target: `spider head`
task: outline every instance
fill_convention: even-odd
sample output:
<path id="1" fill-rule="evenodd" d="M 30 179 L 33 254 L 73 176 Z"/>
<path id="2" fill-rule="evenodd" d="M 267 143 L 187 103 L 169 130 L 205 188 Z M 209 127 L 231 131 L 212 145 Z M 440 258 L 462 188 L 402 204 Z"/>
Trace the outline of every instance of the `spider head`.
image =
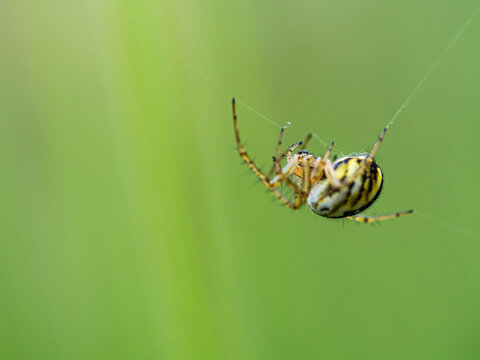
<path id="1" fill-rule="evenodd" d="M 311 171 L 313 169 L 315 157 L 313 154 L 311 154 L 305 150 L 301 150 L 296 153 L 296 155 L 298 158 L 298 164 L 292 173 L 301 178 L 303 178 L 304 170 L 304 166 L 309 166 Z"/>

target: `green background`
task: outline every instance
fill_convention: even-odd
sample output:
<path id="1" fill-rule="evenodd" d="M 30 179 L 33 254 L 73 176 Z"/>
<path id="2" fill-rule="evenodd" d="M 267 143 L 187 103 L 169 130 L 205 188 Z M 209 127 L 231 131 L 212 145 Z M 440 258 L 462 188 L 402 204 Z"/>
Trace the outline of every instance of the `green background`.
<path id="1" fill-rule="evenodd" d="M 368 214 L 381 214 L 414 208 L 416 214 L 372 226 L 320 217 L 305 208 L 292 213 L 272 197 L 241 162 L 235 149 L 230 102 L 233 96 L 281 125 L 291 121 L 284 142 L 291 145 L 311 131 L 343 153 L 370 150 L 380 132 L 476 8 L 478 1 L 437 0 L 205 1 L 94 0 L 74 1 L 14 1 L 0 1 L 0 358 L 5 359 L 476 359 L 480 358 L 480 254 L 478 208 L 478 136 L 480 129 L 480 15 L 476 18 L 424 84 L 388 132 L 377 158 L 385 173 L 384 193 Z M 279 128 L 243 106 L 237 107 L 241 130 L 248 152 L 266 169 L 270 167 Z M 321 155 L 326 149 L 314 138 L 309 149 Z"/>

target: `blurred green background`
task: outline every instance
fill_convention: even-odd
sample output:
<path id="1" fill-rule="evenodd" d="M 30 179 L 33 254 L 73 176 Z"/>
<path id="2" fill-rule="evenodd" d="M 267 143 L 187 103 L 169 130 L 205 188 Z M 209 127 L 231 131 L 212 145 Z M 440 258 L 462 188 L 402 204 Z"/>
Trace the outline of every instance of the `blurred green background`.
<path id="1" fill-rule="evenodd" d="M 370 149 L 382 129 L 479 4 L 476 0 L 329 1 L 168 1 L 138 0 L 30 1 L 0 1 L 0 358 L 5 359 L 478 359 L 480 355 L 480 254 L 478 208 L 478 134 L 480 130 L 480 16 L 476 18 L 391 127 L 377 158 L 385 173 L 384 193 L 368 214 L 381 214 L 414 208 L 414 215 L 372 226 L 321 218 L 306 208 L 293 212 L 279 204 L 242 164 L 235 150 L 230 103 L 233 96 L 279 124 L 294 123 L 286 131 L 285 144 L 295 143 L 311 131 L 344 153 Z M 279 128 L 241 105 L 238 112 L 242 136 L 248 151 L 266 169 L 270 167 Z M 326 149 L 314 138 L 309 149 L 321 155 Z"/>

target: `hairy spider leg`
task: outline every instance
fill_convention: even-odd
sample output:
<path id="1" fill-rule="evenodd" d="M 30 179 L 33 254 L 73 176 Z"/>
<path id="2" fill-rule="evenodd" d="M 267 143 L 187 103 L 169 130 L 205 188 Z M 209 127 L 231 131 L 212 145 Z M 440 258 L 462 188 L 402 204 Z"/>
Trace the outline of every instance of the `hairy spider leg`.
<path id="1" fill-rule="evenodd" d="M 284 153 L 286 153 L 290 156 L 287 159 L 288 163 L 284 169 L 281 168 L 280 160 L 285 156 L 280 154 L 283 137 L 285 127 L 282 127 L 280 131 L 279 138 L 277 142 L 276 152 L 276 156 L 274 158 L 274 165 L 269 174 L 268 178 L 270 178 L 273 170 L 278 175 L 269 183 L 275 187 L 279 185 L 283 181 L 298 195 L 302 195 L 302 191 L 301 187 L 292 182 L 288 177 L 293 171 L 298 164 L 298 158 L 295 164 L 289 164 L 291 161 L 291 154 L 293 150 L 302 145 L 302 142 L 297 143 L 288 148 Z M 307 140 L 308 142 L 308 135 Z"/>
<path id="2" fill-rule="evenodd" d="M 333 147 L 334 143 L 334 141 L 332 141 L 323 158 L 319 157 L 315 160 L 313 170 L 311 176 L 311 182 L 313 182 L 317 181 L 321 179 L 325 172 L 325 166 L 327 162 Z"/>
<path id="3" fill-rule="evenodd" d="M 351 175 L 349 179 L 343 183 L 346 187 L 352 184 L 355 180 L 361 173 L 369 164 L 371 159 L 373 160 L 383 141 L 387 128 L 385 127 L 382 132 L 374 146 L 372 150 L 366 157 L 363 161 L 361 166 L 356 170 L 354 174 Z"/>
<path id="4" fill-rule="evenodd" d="M 281 132 L 279 138 L 279 140 L 275 157 L 273 157 L 273 160 L 274 164 L 268 174 L 268 177 L 274 176 L 273 175 L 277 169 L 277 164 L 280 168 L 280 164 L 283 159 L 297 147 L 300 146 L 300 150 L 301 150 L 305 149 L 308 143 L 312 137 L 312 134 L 309 133 L 303 141 L 295 144 L 288 148 L 281 154 L 279 154 L 279 151 L 282 143 L 283 133 L 285 127 L 282 127 Z"/>
<path id="5" fill-rule="evenodd" d="M 334 166 L 333 168 L 333 163 L 328 159 L 327 158 L 324 166 L 324 170 L 326 177 L 331 185 L 336 188 L 339 189 L 345 186 L 347 186 L 350 184 L 345 184 L 340 181 L 336 176 Z M 355 178 L 351 181 L 354 182 Z"/>
<path id="6" fill-rule="evenodd" d="M 302 181 L 303 183 L 303 193 L 305 198 L 307 197 L 310 191 L 311 187 L 311 180 L 310 182 L 311 170 L 309 160 L 309 159 L 313 158 L 313 155 L 309 155 L 305 157 L 304 156 L 303 163 L 303 168 L 304 172 Z"/>
<path id="7" fill-rule="evenodd" d="M 276 176 L 269 183 L 273 186 L 277 186 L 284 182 L 288 186 L 294 191 L 294 200 L 289 207 L 292 209 L 297 209 L 305 204 L 308 194 L 310 190 L 310 181 L 305 181 L 305 179 L 309 179 L 310 175 L 310 166 L 303 166 L 304 173 L 303 174 L 302 183 L 298 185 L 292 182 L 289 177 L 297 167 L 299 164 L 300 159 L 300 155 L 295 154 L 290 160 L 285 167 L 278 171 Z M 307 161 L 309 157 L 313 157 L 313 155 L 308 156 L 303 159 Z"/>
<path id="8" fill-rule="evenodd" d="M 294 191 L 296 195 L 302 196 L 303 194 L 302 187 L 292 182 L 289 177 L 295 169 L 299 164 L 300 160 L 300 155 L 296 154 L 288 161 L 287 165 L 276 172 L 276 176 L 270 181 L 270 184 L 275 187 L 280 185 L 283 181 Z"/>
<path id="9" fill-rule="evenodd" d="M 310 178 L 311 170 L 309 164 L 305 161 L 306 166 L 303 166 L 303 178 L 301 179 L 302 185 L 301 184 L 303 193 L 299 194 L 295 194 L 294 202 L 297 207 L 298 208 L 302 206 L 306 203 L 307 198 L 310 191 L 311 183 L 309 180 Z M 304 160 L 308 160 L 307 156 Z M 309 156 L 313 158 L 313 155 Z M 291 169 L 293 170 L 296 166 Z M 296 157 L 298 156 L 294 156 L 294 158 Z"/>
<path id="10" fill-rule="evenodd" d="M 334 142 L 335 141 L 332 141 L 328 149 L 327 150 L 327 151 L 323 158 L 324 160 L 325 163 L 326 161 L 329 157 L 333 148 Z"/>
<path id="11" fill-rule="evenodd" d="M 275 154 L 275 158 L 274 162 L 275 170 L 277 173 L 279 172 L 281 168 L 280 161 L 280 156 L 282 141 L 283 135 L 285 128 L 286 127 L 282 127 L 279 137 L 279 138 Z"/>
<path id="12" fill-rule="evenodd" d="M 358 215 L 346 217 L 349 219 L 365 223 L 371 223 L 379 221 L 387 220 L 395 218 L 413 213 L 413 209 L 405 211 L 392 214 L 377 216 L 368 216 Z"/>
<path id="13" fill-rule="evenodd" d="M 273 159 L 274 161 L 274 165 L 269 173 L 268 178 L 269 178 L 273 175 L 272 173 L 274 170 L 277 176 L 270 181 L 270 185 L 275 187 L 279 185 L 283 181 L 294 191 L 296 195 L 302 196 L 302 188 L 296 184 L 292 182 L 288 176 L 293 172 L 295 168 L 298 164 L 298 159 L 295 160 L 295 162 L 290 164 L 292 151 L 301 146 L 303 142 L 297 143 L 291 146 L 281 155 L 280 154 L 284 131 L 285 127 L 282 127 L 279 136 L 277 143 L 276 151 L 276 155 Z M 280 162 L 286 154 L 288 155 L 287 160 L 287 164 L 283 170 L 280 163 Z M 307 143 L 311 137 L 310 133 L 306 138 Z"/>
<path id="14" fill-rule="evenodd" d="M 267 176 L 266 177 L 260 169 L 253 161 L 249 156 L 241 143 L 238 126 L 238 122 L 236 112 L 235 99 L 232 99 L 232 107 L 234 127 L 235 136 L 237 145 L 237 149 L 240 156 L 244 161 L 257 176 L 260 180 L 267 188 L 271 188 L 270 182 Z"/>
<path id="15" fill-rule="evenodd" d="M 291 160 L 292 156 L 292 152 L 297 148 L 302 145 L 302 141 L 301 141 L 297 143 L 288 148 L 286 152 L 286 159 L 288 163 Z"/>
<path id="16" fill-rule="evenodd" d="M 312 135 L 310 132 L 303 141 L 299 150 L 304 150 L 308 144 L 312 137 Z"/>
<path id="17" fill-rule="evenodd" d="M 387 130 L 387 128 L 385 127 L 382 132 L 369 155 L 368 154 L 367 159 L 371 159 L 370 158 L 374 159 L 375 155 L 380 147 L 381 143 L 382 143 Z"/>
<path id="18" fill-rule="evenodd" d="M 280 162 L 283 157 L 280 156 L 280 154 L 284 130 L 285 130 L 285 127 L 282 127 L 280 131 L 279 137 L 276 148 L 275 155 L 273 158 L 273 165 L 271 169 L 268 174 L 269 178 L 273 176 L 274 173 L 279 171 L 281 167 Z"/>
<path id="19" fill-rule="evenodd" d="M 290 208 L 295 210 L 302 206 L 302 198 L 298 194 L 292 203 L 288 198 L 275 188 L 279 184 L 273 183 L 272 185 L 269 179 L 260 169 L 253 161 L 248 154 L 241 143 L 238 126 L 237 114 L 236 113 L 235 99 L 232 99 L 232 108 L 234 127 L 235 136 L 237 145 L 237 149 L 240 156 L 244 161 L 257 176 L 262 183 L 270 190 L 271 190 L 276 197 L 285 205 Z"/>
<path id="20" fill-rule="evenodd" d="M 313 182 L 319 180 L 320 180 L 323 175 L 324 171 L 324 166 L 323 159 L 320 157 L 319 157 L 315 159 L 312 173 L 311 174 L 311 182 Z"/>

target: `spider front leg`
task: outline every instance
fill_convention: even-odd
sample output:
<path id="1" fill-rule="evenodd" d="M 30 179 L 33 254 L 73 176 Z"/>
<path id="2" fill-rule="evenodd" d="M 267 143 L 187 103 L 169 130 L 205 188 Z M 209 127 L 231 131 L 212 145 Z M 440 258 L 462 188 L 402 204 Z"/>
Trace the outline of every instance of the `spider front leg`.
<path id="1" fill-rule="evenodd" d="M 289 177 L 298 165 L 299 164 L 300 156 L 296 154 L 287 164 L 283 169 L 277 170 L 277 175 L 271 180 L 270 184 L 275 187 L 279 186 L 282 183 L 284 183 L 292 189 L 294 193 L 294 200 L 287 205 L 292 209 L 297 209 L 301 207 L 305 203 L 309 193 L 311 184 L 309 180 L 310 176 L 310 166 L 304 166 L 303 169 L 304 171 L 302 181 L 304 182 L 300 186 L 292 182 Z M 307 160 L 309 158 L 303 158 Z M 276 189 L 272 189 L 276 191 Z"/>
<path id="2" fill-rule="evenodd" d="M 313 155 L 308 155 L 310 156 L 304 157 L 303 162 L 304 166 L 303 167 L 303 176 L 302 180 L 303 184 L 303 196 L 306 198 L 310 192 L 311 186 L 311 174 L 310 161 L 313 157 Z"/>
<path id="3" fill-rule="evenodd" d="M 302 145 L 302 141 L 299 142 L 291 146 L 281 154 L 280 153 L 280 148 L 282 144 L 283 130 L 286 128 L 282 128 L 282 130 L 280 130 L 280 135 L 278 141 L 277 149 L 273 158 L 273 165 L 268 174 L 268 177 L 272 177 L 274 173 L 278 173 L 278 172 L 281 168 L 281 162 L 287 155 L 287 162 L 291 161 L 292 156 L 291 156 L 293 151 L 297 148 Z M 303 148 L 304 146 L 300 147 Z"/>
<path id="4" fill-rule="evenodd" d="M 393 214 L 377 216 L 368 216 L 358 215 L 346 217 L 349 219 L 360 222 L 367 223 L 372 223 L 374 222 L 387 220 L 396 218 L 413 213 L 413 210 L 406 210 L 408 211 L 398 212 Z"/>
<path id="5" fill-rule="evenodd" d="M 289 177 L 298 165 L 300 159 L 299 155 L 295 155 L 294 157 L 289 160 L 287 164 L 283 169 L 277 170 L 276 176 L 270 181 L 270 185 L 274 187 L 279 186 L 283 181 L 288 186 L 294 191 L 296 195 L 301 196 L 303 193 L 302 188 L 292 182 Z"/>
<path id="6" fill-rule="evenodd" d="M 280 163 L 284 156 L 280 154 L 283 136 L 284 131 L 286 127 L 282 127 L 279 136 L 275 153 L 275 155 L 273 158 L 273 163 L 274 163 L 271 169 L 268 174 L 269 179 L 274 173 L 279 171 L 281 167 Z"/>
<path id="7" fill-rule="evenodd" d="M 285 127 L 282 127 L 280 133 L 275 155 L 273 159 L 274 164 L 267 176 L 270 177 L 281 168 L 281 162 L 287 155 L 287 162 L 290 161 L 292 152 L 297 148 L 300 147 L 299 150 L 304 150 L 312 137 L 311 133 L 307 134 L 304 140 L 295 144 L 291 146 L 282 153 L 280 153 L 282 142 L 283 135 Z"/>
<path id="8" fill-rule="evenodd" d="M 292 209 L 297 209 L 304 205 L 310 192 L 311 184 L 310 178 L 311 174 L 311 170 L 309 160 L 313 156 L 304 157 L 303 176 L 301 179 L 301 185 L 299 186 L 291 182 L 288 176 L 298 165 L 298 155 L 295 155 L 291 162 L 293 164 L 288 165 L 284 168 L 284 172 L 281 173 L 282 177 L 278 177 L 278 182 L 283 181 L 294 190 L 295 194 Z"/>
<path id="9" fill-rule="evenodd" d="M 232 108 L 234 127 L 235 136 L 237 145 L 237 149 L 240 156 L 244 161 L 257 176 L 260 180 L 267 188 L 271 189 L 272 187 L 268 178 L 253 161 L 249 156 L 241 143 L 236 112 L 236 108 L 235 99 L 232 99 Z"/>
<path id="10" fill-rule="evenodd" d="M 276 158 L 279 165 L 281 160 L 287 156 L 287 161 L 289 161 L 291 157 L 292 152 L 297 148 L 299 147 L 299 151 L 301 151 L 305 149 L 312 137 L 312 133 L 308 133 L 304 140 L 297 143 L 291 146 L 287 149 L 280 155 L 279 154 L 281 143 L 280 141 L 277 148 Z M 281 133 L 281 138 L 283 135 L 283 131 L 286 127 L 283 127 Z"/>
<path id="11" fill-rule="evenodd" d="M 235 99 L 232 99 L 232 108 L 234 127 L 235 136 L 237 145 L 237 149 L 240 156 L 244 161 L 257 176 L 262 183 L 285 205 L 290 208 L 295 210 L 299 208 L 302 204 L 302 199 L 297 196 L 292 203 L 288 198 L 275 188 L 279 184 L 271 184 L 269 179 L 260 169 L 253 161 L 249 156 L 241 143 L 238 126 L 238 122 L 236 112 Z"/>

